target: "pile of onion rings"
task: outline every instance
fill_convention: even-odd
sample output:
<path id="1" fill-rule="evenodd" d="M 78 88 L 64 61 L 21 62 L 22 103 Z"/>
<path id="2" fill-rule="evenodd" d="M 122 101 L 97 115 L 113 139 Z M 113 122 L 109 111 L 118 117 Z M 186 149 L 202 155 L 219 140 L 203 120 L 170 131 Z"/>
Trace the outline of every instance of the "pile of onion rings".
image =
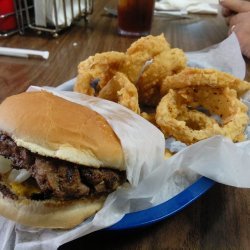
<path id="1" fill-rule="evenodd" d="M 91 56 L 79 64 L 77 81 L 74 87 L 75 91 L 109 100 L 120 104 L 139 114 L 153 124 L 161 129 L 166 138 L 171 137 L 186 144 L 191 144 L 216 135 L 223 135 L 235 142 L 241 141 L 245 139 L 244 131 L 248 123 L 247 106 L 242 103 L 240 99 L 241 95 L 250 89 L 250 84 L 235 77 L 227 73 L 212 69 L 207 69 L 189 68 L 186 64 L 186 57 L 183 51 L 177 48 L 172 48 L 163 35 L 143 37 L 132 43 L 125 53 L 113 51 L 101 53 Z M 169 157 L 173 152 L 168 152 Z"/>
<path id="2" fill-rule="evenodd" d="M 160 92 L 161 84 L 165 77 L 179 72 L 186 67 L 186 57 L 183 51 L 179 49 L 171 49 L 169 44 L 163 35 L 155 36 L 150 35 L 139 39 L 133 43 L 130 46 L 125 53 L 113 51 L 101 53 L 98 53 L 81 62 L 78 67 L 78 72 L 77 81 L 74 87 L 74 91 L 115 101 L 131 109 L 137 113 L 140 113 L 140 107 L 137 105 L 156 107 L 160 100 Z M 114 88 L 112 94 L 103 94 L 102 88 L 106 88 L 106 85 L 119 86 L 119 90 Z M 128 85 L 131 90 L 133 85 L 135 88 L 128 94 L 120 94 L 127 92 Z M 113 83 L 117 81 L 117 73 L 119 76 L 120 82 L 118 85 Z M 130 98 L 133 98 L 133 104 L 131 104 Z M 119 102 L 117 98 L 113 96 L 119 96 Z M 126 83 L 122 84 L 123 79 Z M 114 81 L 111 79 L 116 78 Z"/>

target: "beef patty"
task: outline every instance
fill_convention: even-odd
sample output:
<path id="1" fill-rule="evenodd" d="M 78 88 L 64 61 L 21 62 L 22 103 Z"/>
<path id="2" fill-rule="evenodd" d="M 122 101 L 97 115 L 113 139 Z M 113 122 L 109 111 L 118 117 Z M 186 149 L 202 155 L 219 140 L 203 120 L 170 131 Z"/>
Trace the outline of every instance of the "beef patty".
<path id="1" fill-rule="evenodd" d="M 30 172 L 32 178 L 34 178 L 41 191 L 39 195 L 34 195 L 33 199 L 41 199 L 53 197 L 54 198 L 63 200 L 79 198 L 99 194 L 112 192 L 114 190 L 126 180 L 126 176 L 125 171 L 121 171 L 105 168 L 98 169 L 96 168 L 82 166 L 65 161 L 53 158 L 41 156 L 30 151 L 22 147 L 18 147 L 14 141 L 7 135 L 3 133 L 0 133 L 0 155 L 1 155 L 11 160 L 13 168 L 20 169 L 25 169 Z"/>

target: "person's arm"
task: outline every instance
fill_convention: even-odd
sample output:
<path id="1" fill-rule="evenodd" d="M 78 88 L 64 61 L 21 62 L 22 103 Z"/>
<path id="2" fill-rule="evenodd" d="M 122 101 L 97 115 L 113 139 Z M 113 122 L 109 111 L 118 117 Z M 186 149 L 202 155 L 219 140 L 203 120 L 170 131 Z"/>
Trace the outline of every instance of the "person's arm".
<path id="1" fill-rule="evenodd" d="M 222 9 L 222 14 L 228 18 L 229 30 L 229 34 L 230 34 L 234 31 L 236 34 L 238 38 L 240 45 L 242 53 L 249 58 L 250 58 L 250 2 L 246 1 L 236 0 L 220 0 L 220 3 L 223 8 Z"/>

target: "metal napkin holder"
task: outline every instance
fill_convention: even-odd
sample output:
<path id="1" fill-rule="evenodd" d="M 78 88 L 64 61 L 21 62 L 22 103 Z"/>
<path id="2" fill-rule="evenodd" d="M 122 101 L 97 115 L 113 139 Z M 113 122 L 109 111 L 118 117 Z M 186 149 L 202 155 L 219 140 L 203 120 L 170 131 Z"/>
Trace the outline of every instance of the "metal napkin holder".
<path id="1" fill-rule="evenodd" d="M 0 33 L 0 36 L 8 36 L 18 31 L 23 35 L 28 29 L 35 30 L 39 34 L 43 32 L 49 33 L 53 35 L 53 37 L 57 37 L 60 32 L 70 26 L 67 21 L 70 13 L 72 20 L 75 21 L 80 19 L 84 19 L 87 23 L 88 16 L 93 13 L 93 0 L 51 0 L 53 5 L 54 17 L 54 24 L 48 24 L 45 26 L 39 26 L 35 24 L 35 17 L 34 0 L 14 0 L 16 20 L 17 22 L 17 29 L 11 31 Z M 63 8 L 63 21 L 58 22 L 57 4 L 60 3 Z M 77 2 L 78 7 L 77 16 L 76 15 L 74 6 Z M 5 15 L 13 15 L 13 13 L 9 13 Z"/>

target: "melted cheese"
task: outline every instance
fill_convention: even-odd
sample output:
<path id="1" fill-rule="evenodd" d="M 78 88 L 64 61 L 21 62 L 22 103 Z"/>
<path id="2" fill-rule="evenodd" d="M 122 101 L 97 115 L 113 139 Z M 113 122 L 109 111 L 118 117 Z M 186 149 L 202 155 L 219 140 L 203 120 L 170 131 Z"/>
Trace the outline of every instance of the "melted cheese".
<path id="1" fill-rule="evenodd" d="M 20 183 L 10 183 L 11 190 L 17 195 L 20 196 L 30 197 L 31 195 L 35 193 L 39 193 L 40 191 L 40 190 L 33 182 L 27 181 L 26 182 Z"/>

